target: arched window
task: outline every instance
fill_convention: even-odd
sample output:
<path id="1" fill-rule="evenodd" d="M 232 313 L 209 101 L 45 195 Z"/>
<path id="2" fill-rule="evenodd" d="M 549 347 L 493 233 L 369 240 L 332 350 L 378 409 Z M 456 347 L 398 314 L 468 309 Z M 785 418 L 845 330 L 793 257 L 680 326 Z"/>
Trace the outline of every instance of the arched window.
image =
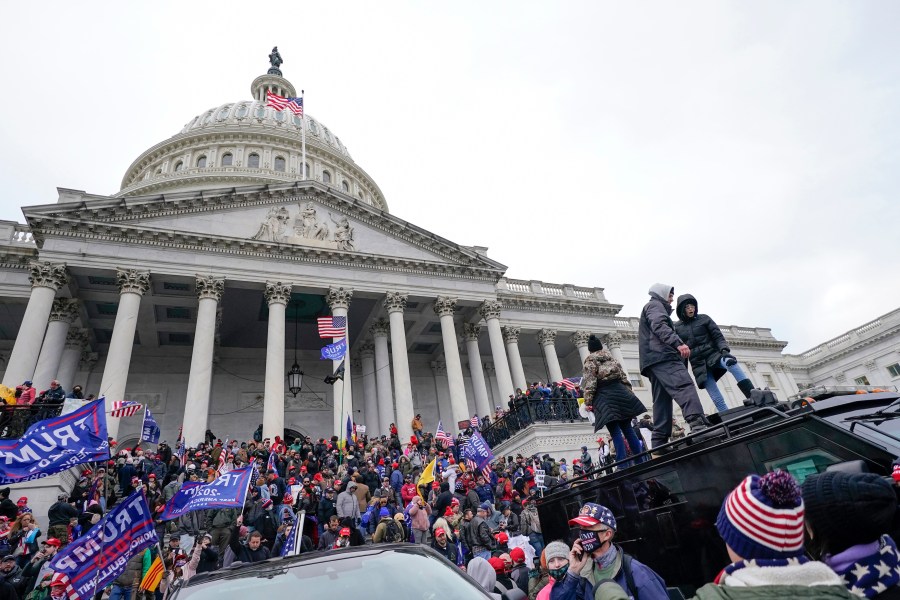
<path id="1" fill-rule="evenodd" d="M 260 163 L 260 159 L 259 155 L 255 153 L 251 153 L 248 158 L 248 162 L 247 163 L 248 167 L 253 168 L 259 168 Z"/>
<path id="2" fill-rule="evenodd" d="M 177 172 L 183 169 L 183 162 L 181 161 L 179 161 L 175 164 L 174 171 Z"/>
<path id="3" fill-rule="evenodd" d="M 232 166 L 233 162 L 233 156 L 231 153 L 227 153 L 222 156 L 221 165 L 224 166 Z"/>
<path id="4" fill-rule="evenodd" d="M 322 173 L 322 178 L 323 182 L 327 184 L 331 183 L 331 176 L 329 172 L 330 171 L 324 170 Z"/>
<path id="5" fill-rule="evenodd" d="M 280 156 L 276 156 L 274 160 L 274 170 L 280 172 L 284 172 L 286 164 L 284 158 Z"/>
<path id="6" fill-rule="evenodd" d="M 301 174 L 307 178 L 308 178 L 312 172 L 308 163 L 306 163 L 305 166 L 305 173 L 303 173 Z"/>
<path id="7" fill-rule="evenodd" d="M 205 168 L 207 163 L 207 157 L 204 155 L 198 158 L 196 166 L 199 168 Z"/>
<path id="8" fill-rule="evenodd" d="M 342 180 L 341 184 L 343 192 L 349 192 L 350 188 L 348 183 L 346 180 Z"/>
<path id="9" fill-rule="evenodd" d="M 241 104 L 238 108 L 235 114 L 237 118 L 243 118 L 247 116 L 248 112 L 248 106 L 245 104 Z"/>

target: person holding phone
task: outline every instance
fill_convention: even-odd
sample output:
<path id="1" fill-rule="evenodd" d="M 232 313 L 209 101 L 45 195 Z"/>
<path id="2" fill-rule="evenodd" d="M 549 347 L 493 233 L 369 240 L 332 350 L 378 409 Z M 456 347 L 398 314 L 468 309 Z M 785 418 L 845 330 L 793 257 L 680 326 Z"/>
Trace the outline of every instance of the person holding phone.
<path id="1" fill-rule="evenodd" d="M 594 600 L 594 588 L 611 579 L 634 597 L 643 600 L 665 600 L 669 598 L 664 580 L 652 569 L 627 554 L 613 542 L 617 526 L 612 511 L 601 505 L 589 502 L 582 506 L 577 517 L 569 520 L 569 526 L 577 529 L 578 537 L 573 544 L 569 557 L 569 564 L 566 576 L 553 587 L 550 594 L 550 600 Z"/>

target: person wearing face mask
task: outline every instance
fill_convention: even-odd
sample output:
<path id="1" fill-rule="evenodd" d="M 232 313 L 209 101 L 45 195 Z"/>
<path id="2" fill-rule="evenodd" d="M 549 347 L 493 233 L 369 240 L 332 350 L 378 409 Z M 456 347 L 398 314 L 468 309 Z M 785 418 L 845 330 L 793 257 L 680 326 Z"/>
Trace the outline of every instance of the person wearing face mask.
<path id="1" fill-rule="evenodd" d="M 642 600 L 669 600 L 664 580 L 649 567 L 628 555 L 613 542 L 617 527 L 615 518 L 609 508 L 590 502 L 583 505 L 577 517 L 569 521 L 569 526 L 578 528 L 579 539 L 575 541 L 569 554 L 569 564 L 564 579 L 552 587 L 549 600 L 595 600 L 595 587 L 612 580 L 633 596 Z"/>

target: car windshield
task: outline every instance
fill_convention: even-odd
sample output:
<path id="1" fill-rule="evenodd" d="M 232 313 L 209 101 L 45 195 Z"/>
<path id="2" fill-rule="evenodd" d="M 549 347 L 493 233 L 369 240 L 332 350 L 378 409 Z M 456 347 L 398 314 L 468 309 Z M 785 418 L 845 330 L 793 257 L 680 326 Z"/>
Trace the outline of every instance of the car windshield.
<path id="1" fill-rule="evenodd" d="M 436 557 L 400 550 L 394 550 L 373 554 L 349 553 L 333 553 L 328 561 L 272 563 L 242 569 L 226 577 L 184 587 L 178 593 L 177 600 L 232 600 L 290 598 L 304 599 L 339 598 L 365 598 L 369 600 L 487 600 L 487 595 L 456 568 Z"/>

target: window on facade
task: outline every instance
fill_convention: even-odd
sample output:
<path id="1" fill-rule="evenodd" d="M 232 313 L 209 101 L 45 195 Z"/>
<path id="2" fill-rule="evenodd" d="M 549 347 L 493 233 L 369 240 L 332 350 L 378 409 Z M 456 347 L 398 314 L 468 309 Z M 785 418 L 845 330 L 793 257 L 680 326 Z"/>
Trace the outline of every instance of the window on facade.
<path id="1" fill-rule="evenodd" d="M 280 172 L 284 172 L 286 165 L 284 157 L 277 156 L 274 160 L 274 170 Z"/>
<path id="2" fill-rule="evenodd" d="M 308 163 L 305 163 L 305 172 L 301 174 L 305 177 L 308 178 L 311 173 L 312 172 Z"/>
<path id="3" fill-rule="evenodd" d="M 345 180 L 344 179 L 341 183 L 342 189 L 345 192 L 349 192 L 349 185 L 347 181 Z"/>
<path id="4" fill-rule="evenodd" d="M 896 364 L 888 365 L 887 369 L 891 377 L 900 377 L 900 363 L 894 363 Z"/>
<path id="5" fill-rule="evenodd" d="M 629 380 L 633 388 L 644 388 L 644 383 L 642 377 L 639 372 L 629 372 L 628 375 Z"/>
<path id="6" fill-rule="evenodd" d="M 857 385 L 866 386 L 870 385 L 869 381 L 867 377 L 868 376 L 862 376 L 860 377 L 859 377 L 854 380 Z"/>
<path id="7" fill-rule="evenodd" d="M 241 118 L 243 118 L 247 116 L 248 112 L 248 108 L 246 104 L 241 104 L 238 108 L 236 112 L 236 117 Z"/>
<path id="8" fill-rule="evenodd" d="M 233 162 L 233 156 L 231 153 L 227 153 L 222 156 L 222 158 L 221 162 L 222 166 L 232 166 Z"/>
<path id="9" fill-rule="evenodd" d="M 176 162 L 174 169 L 175 172 L 182 170 L 183 166 L 183 162 L 181 161 L 177 161 L 179 162 Z"/>
<path id="10" fill-rule="evenodd" d="M 331 183 L 331 176 L 329 172 L 329 171 L 326 170 L 322 172 L 322 178 L 323 182 L 327 184 Z"/>
<path id="11" fill-rule="evenodd" d="M 773 389 L 777 387 L 774 379 L 772 375 L 764 372 L 763 377 L 766 387 Z"/>
<path id="12" fill-rule="evenodd" d="M 247 163 L 248 167 L 253 168 L 259 168 L 260 163 L 260 159 L 259 155 L 255 153 L 251 153 L 248 158 L 248 162 Z"/>
<path id="13" fill-rule="evenodd" d="M 205 168 L 207 163 L 207 158 L 204 154 L 204 156 L 199 157 L 197 161 L 197 167 L 200 168 Z"/>

